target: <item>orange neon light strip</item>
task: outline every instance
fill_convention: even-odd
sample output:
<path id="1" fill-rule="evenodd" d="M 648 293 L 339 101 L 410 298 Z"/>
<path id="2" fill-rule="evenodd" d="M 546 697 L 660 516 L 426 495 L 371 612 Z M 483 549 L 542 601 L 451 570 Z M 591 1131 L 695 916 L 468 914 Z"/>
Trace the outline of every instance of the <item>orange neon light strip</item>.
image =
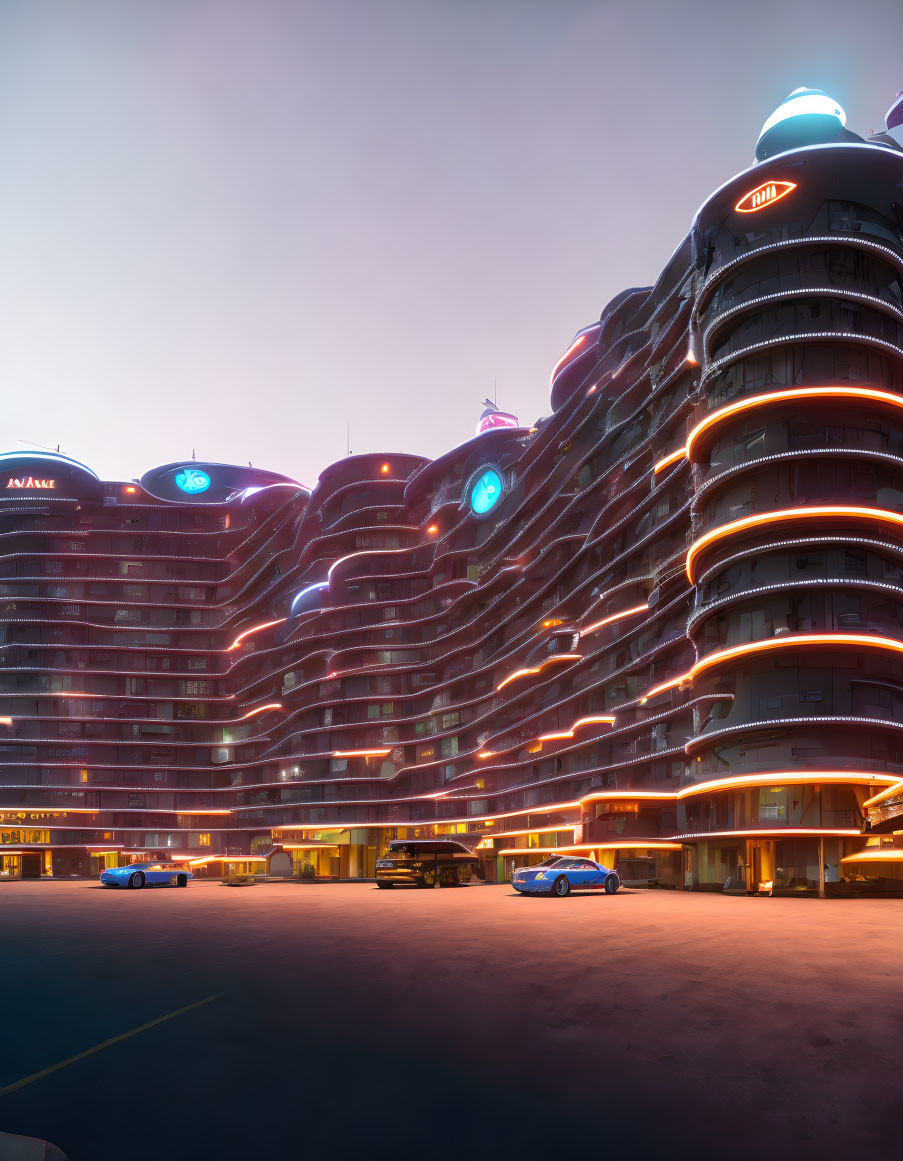
<path id="1" fill-rule="evenodd" d="M 711 791 L 767 786 L 800 785 L 816 785 L 821 783 L 864 784 L 885 780 L 891 776 L 860 772 L 816 771 L 799 772 L 787 771 L 776 771 L 760 774 L 738 775 L 699 783 L 674 792 L 674 798 L 680 799 Z"/>
<path id="2" fill-rule="evenodd" d="M 13 721 L 12 717 L 6 716 L 0 716 L 0 724 L 5 725 L 10 727 L 13 725 Z"/>
<path id="3" fill-rule="evenodd" d="M 581 638 L 609 624 L 644 611 L 648 611 L 648 603 L 644 603 L 611 615 L 580 630 L 578 636 Z"/>
<path id="4" fill-rule="evenodd" d="M 244 720 L 268 710 L 283 709 L 282 703 L 274 702 L 276 703 L 268 703 L 254 708 L 241 716 L 238 720 Z"/>
<path id="5" fill-rule="evenodd" d="M 762 829 L 758 828 L 704 832 L 694 832 L 676 836 L 676 840 L 683 841 L 691 839 L 703 839 L 731 837 L 747 837 L 751 838 L 762 837 L 863 837 L 858 829 L 848 828 L 797 828 L 787 827 Z"/>
<path id="6" fill-rule="evenodd" d="M 875 388 L 832 386 L 815 386 L 787 389 L 751 396 L 737 400 L 707 415 L 689 433 L 685 450 L 686 455 L 691 456 L 694 442 L 710 428 L 737 414 L 771 404 L 792 401 L 802 401 L 810 399 L 839 398 L 883 403 L 899 409 L 903 407 L 903 396 Z"/>
<path id="7" fill-rule="evenodd" d="M 212 855 L 202 857 L 184 856 L 177 858 L 171 857 L 159 861 L 175 861 L 188 862 L 190 866 L 195 866 L 215 862 L 233 863 L 242 862 L 258 862 L 267 863 L 267 858 L 263 856 L 239 855 L 234 856 Z"/>
<path id="8" fill-rule="evenodd" d="M 391 747 L 387 748 L 354 750 L 339 750 L 333 751 L 333 756 L 342 758 L 363 756 L 365 757 L 374 756 L 385 756 L 391 752 Z M 322 825 L 319 829 L 323 829 Z"/>
<path id="9" fill-rule="evenodd" d="M 615 720 L 614 715 L 592 715 L 579 719 L 574 722 L 569 730 L 549 733 L 539 736 L 536 740 L 541 743 L 546 741 L 566 739 L 570 739 L 574 737 L 575 730 L 585 725 L 594 724 L 613 724 Z"/>
<path id="10" fill-rule="evenodd" d="M 588 336 L 584 334 L 577 337 L 558 361 L 553 369 L 551 376 L 553 382 L 559 371 L 570 357 L 584 344 Z"/>
<path id="11" fill-rule="evenodd" d="M 876 795 L 864 801 L 863 806 L 870 806 L 891 797 L 896 793 L 903 793 L 903 779 L 899 779 Z"/>
<path id="12" fill-rule="evenodd" d="M 35 814 L 50 814 L 54 815 L 83 814 L 95 815 L 99 813 L 114 812 L 121 810 L 127 810 L 133 812 L 146 812 L 158 814 L 223 815 L 231 814 L 232 810 L 227 808 L 209 809 L 185 809 L 134 807 L 112 807 L 82 808 L 65 806 L 59 807 L 30 807 L 23 811 L 18 808 L 11 810 L 0 809 L 0 815 L 16 813 L 20 815 Z M 40 828 L 40 823 L 34 823 L 36 827 Z"/>
<path id="13" fill-rule="evenodd" d="M 815 386 L 780 390 L 742 398 L 712 412 L 701 420 L 690 432 L 685 446 L 670 454 L 656 464 L 654 470 L 655 475 L 683 456 L 691 458 L 694 443 L 709 429 L 734 416 L 756 408 L 789 401 L 804 401 L 808 399 L 848 399 L 882 403 L 897 408 L 903 408 L 903 396 L 875 388 L 832 386 Z"/>
<path id="14" fill-rule="evenodd" d="M 774 204 L 790 194 L 798 187 L 797 183 L 786 181 L 771 181 L 762 184 L 746 194 L 735 204 L 734 211 L 740 213 L 754 213 Z"/>
<path id="15" fill-rule="evenodd" d="M 572 848 L 564 847 L 556 848 L 560 850 L 579 849 L 618 850 L 646 849 L 665 850 L 681 850 L 681 844 L 675 842 L 641 840 L 637 841 L 603 842 L 579 844 Z"/>
<path id="16" fill-rule="evenodd" d="M 496 687 L 497 691 L 503 689 L 506 685 L 520 677 L 539 673 L 544 667 L 554 662 L 570 660 L 577 660 L 582 659 L 582 654 L 557 654 L 550 657 L 540 665 L 535 667 L 520 669 L 511 674 L 507 677 Z"/>
<path id="17" fill-rule="evenodd" d="M 239 634 L 228 648 L 227 651 L 232 651 L 236 649 L 246 637 L 266 628 L 281 624 L 285 622 L 287 618 L 278 618 L 280 619 L 271 620 L 251 627 Z"/>
<path id="18" fill-rule="evenodd" d="M 517 848 L 508 848 L 494 852 L 498 855 L 518 855 L 576 853 L 584 851 L 654 849 L 659 850 L 681 850 L 681 843 L 676 843 L 651 840 L 652 841 L 592 842 L 551 847 Z"/>
<path id="19" fill-rule="evenodd" d="M 494 834 L 484 835 L 479 846 L 483 843 L 491 843 L 494 839 L 535 834 L 554 833 L 570 830 L 574 833 L 582 824 L 578 823 L 566 823 L 555 826 L 537 827 L 522 829 L 501 831 Z M 451 835 L 447 837 L 455 837 Z"/>
<path id="20" fill-rule="evenodd" d="M 687 454 L 685 445 L 656 463 L 653 470 L 654 474 L 658 474 L 673 463 L 681 459 L 685 458 Z"/>
<path id="21" fill-rule="evenodd" d="M 899 848 L 882 849 L 878 848 L 866 848 L 857 853 L 845 856 L 841 859 L 841 863 L 849 863 L 867 861 L 892 861 L 903 860 L 903 849 Z"/>
<path id="22" fill-rule="evenodd" d="M 777 638 L 770 638 L 763 641 L 746 643 L 710 654 L 699 660 L 684 677 L 691 682 L 700 674 L 727 661 L 752 654 L 790 648 L 795 649 L 811 645 L 873 647 L 903 654 L 903 641 L 891 638 L 862 634 L 836 633 L 803 634 Z"/>
<path id="23" fill-rule="evenodd" d="M 686 571 L 689 581 L 693 583 L 693 562 L 702 550 L 721 539 L 764 525 L 778 522 L 821 517 L 851 517 L 903 526 L 903 514 L 884 509 L 846 505 L 831 505 L 783 509 L 747 516 L 712 529 L 691 545 L 686 558 Z"/>
<path id="24" fill-rule="evenodd" d="M 320 842 L 313 841 L 309 843 L 291 844 L 286 843 L 282 844 L 282 849 L 287 850 L 314 850 L 328 848 L 336 848 L 343 844 L 336 843 Z"/>
<path id="25" fill-rule="evenodd" d="M 650 699 L 659 694 L 682 684 L 687 680 L 688 674 L 683 674 L 653 687 L 644 694 L 640 699 L 640 704 L 643 705 Z"/>

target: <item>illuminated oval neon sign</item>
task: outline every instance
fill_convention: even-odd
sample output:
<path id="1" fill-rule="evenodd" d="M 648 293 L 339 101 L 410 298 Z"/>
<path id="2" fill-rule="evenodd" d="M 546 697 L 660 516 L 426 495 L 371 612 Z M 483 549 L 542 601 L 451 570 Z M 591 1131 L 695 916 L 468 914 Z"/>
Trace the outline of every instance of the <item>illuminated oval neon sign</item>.
<path id="1" fill-rule="evenodd" d="M 734 207 L 736 212 L 743 213 L 751 213 L 756 212 L 782 199 L 791 193 L 797 188 L 797 183 L 785 181 L 774 181 L 764 183 L 742 197 Z"/>
<path id="2" fill-rule="evenodd" d="M 484 515 L 494 508 L 501 499 L 504 493 L 504 486 L 500 473 L 494 468 L 485 468 L 478 472 L 470 489 L 469 501 L 472 512 L 477 515 Z"/>
<path id="3" fill-rule="evenodd" d="M 202 470 L 194 468 L 185 468 L 175 476 L 175 482 L 178 488 L 187 494 L 192 495 L 202 493 L 210 487 L 211 481 L 210 476 Z"/>

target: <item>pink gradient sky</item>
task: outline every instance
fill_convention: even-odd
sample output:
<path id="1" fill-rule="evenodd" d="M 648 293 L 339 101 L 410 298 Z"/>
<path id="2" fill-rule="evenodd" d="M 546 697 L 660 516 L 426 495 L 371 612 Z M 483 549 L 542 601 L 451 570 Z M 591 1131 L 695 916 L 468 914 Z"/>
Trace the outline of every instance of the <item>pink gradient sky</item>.
<path id="1" fill-rule="evenodd" d="M 621 288 L 651 283 L 685 233 L 698 206 L 716 186 L 750 163 L 761 123 L 798 84 L 825 88 L 844 105 L 854 132 L 876 131 L 903 78 L 901 0 L 727 3 L 722 0 L 632 0 L 628 3 L 511 0 L 7 0 L 0 7 L 0 367 L 3 449 L 55 443 L 105 476 L 130 478 L 157 464 L 187 457 L 253 463 L 308 481 L 344 453 L 348 420 L 354 452 L 405 450 L 433 456 L 472 436 L 482 400 L 497 379 L 499 405 L 528 421 L 548 412 L 548 373 L 571 339 Z"/>

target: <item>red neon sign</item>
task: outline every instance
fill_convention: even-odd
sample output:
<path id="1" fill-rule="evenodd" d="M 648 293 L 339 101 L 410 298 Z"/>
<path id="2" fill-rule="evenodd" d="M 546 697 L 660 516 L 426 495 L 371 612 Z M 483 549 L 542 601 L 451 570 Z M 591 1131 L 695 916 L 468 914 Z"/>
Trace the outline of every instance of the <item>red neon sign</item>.
<path id="1" fill-rule="evenodd" d="M 29 476 L 22 478 L 9 478 L 7 485 L 7 490 L 55 490 L 55 479 L 42 479 Z"/>
<path id="2" fill-rule="evenodd" d="M 762 184 L 742 197 L 734 207 L 736 212 L 743 213 L 751 213 L 756 212 L 784 198 L 797 188 L 797 183 L 785 181 L 774 181 Z"/>

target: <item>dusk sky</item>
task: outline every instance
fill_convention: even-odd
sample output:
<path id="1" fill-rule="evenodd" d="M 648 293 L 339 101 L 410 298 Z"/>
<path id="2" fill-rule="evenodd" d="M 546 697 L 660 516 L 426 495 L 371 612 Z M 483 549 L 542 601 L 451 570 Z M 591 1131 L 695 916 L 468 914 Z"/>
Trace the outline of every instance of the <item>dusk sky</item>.
<path id="1" fill-rule="evenodd" d="M 191 456 L 268 467 L 308 483 L 344 453 L 348 421 L 353 452 L 406 450 L 434 457 L 471 436 L 487 393 L 528 422 L 548 412 L 549 372 L 574 335 L 623 287 L 651 284 L 688 229 L 696 208 L 717 186 L 751 163 L 760 125 L 789 91 L 801 84 L 825 89 L 845 107 L 851 130 L 881 130 L 885 111 L 903 82 L 902 0 L 738 3 L 731 0 L 547 0 L 154 0 L 1 0 L 0 11 L 0 370 L 4 449 L 55 444 L 109 478 L 135 478 L 152 466 Z"/>

